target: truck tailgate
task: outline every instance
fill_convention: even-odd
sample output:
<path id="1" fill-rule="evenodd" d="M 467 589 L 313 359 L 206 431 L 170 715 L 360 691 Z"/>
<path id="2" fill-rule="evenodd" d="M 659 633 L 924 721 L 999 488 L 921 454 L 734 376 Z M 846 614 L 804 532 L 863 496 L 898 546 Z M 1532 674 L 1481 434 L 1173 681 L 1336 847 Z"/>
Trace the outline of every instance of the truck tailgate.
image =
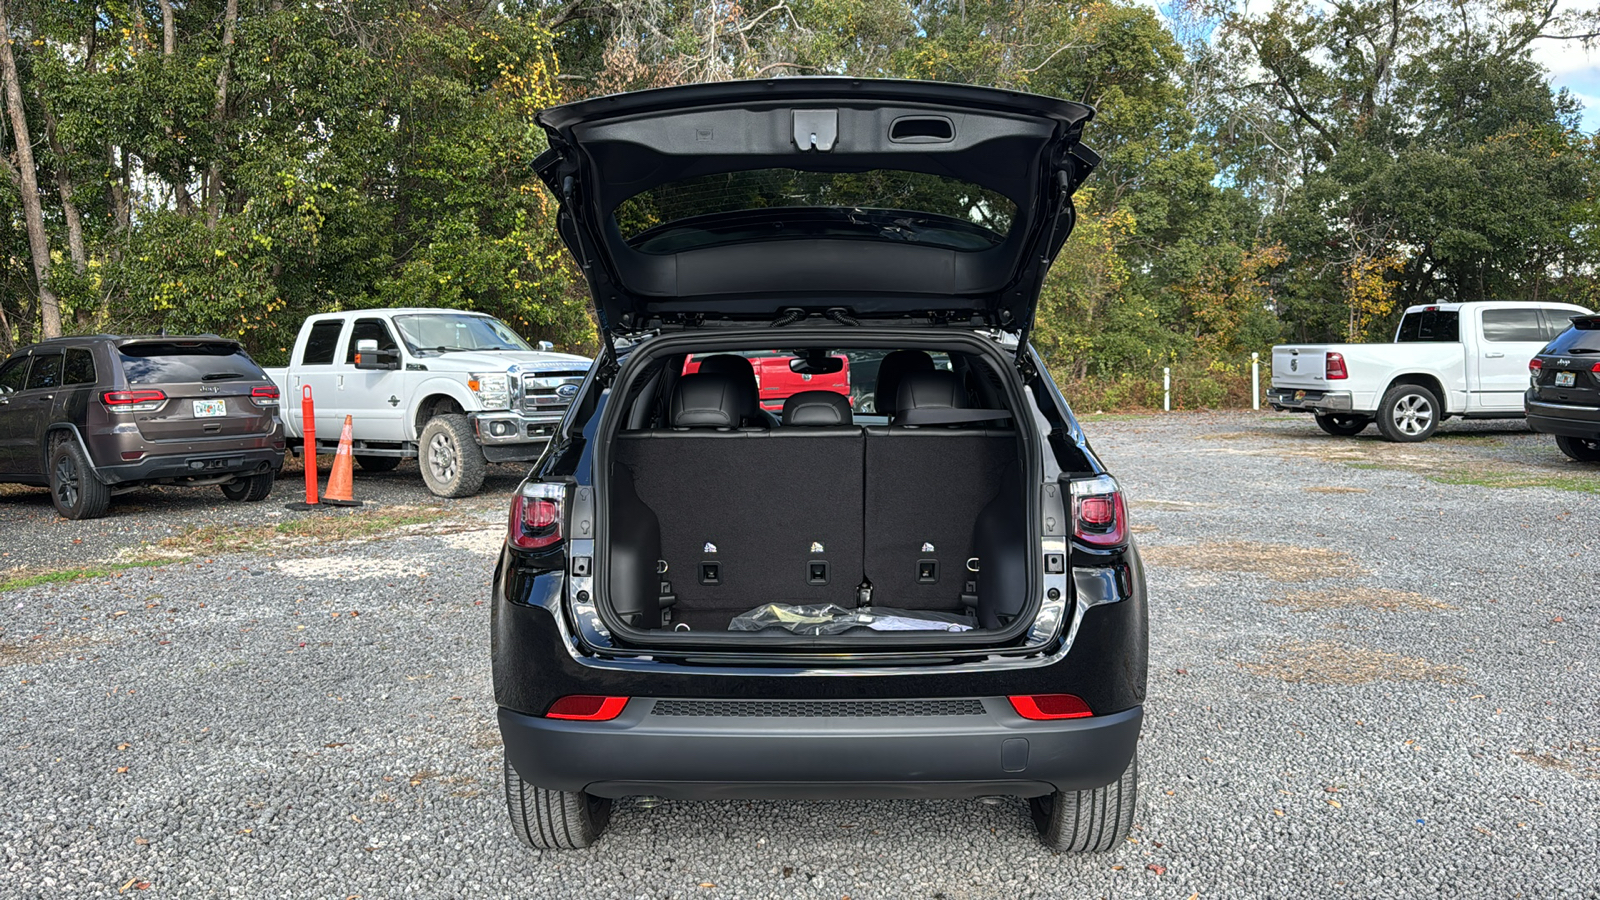
<path id="1" fill-rule="evenodd" d="M 1305 388 L 1325 388 L 1326 345 L 1281 345 L 1273 348 L 1271 375 L 1271 382 L 1274 387 Z"/>

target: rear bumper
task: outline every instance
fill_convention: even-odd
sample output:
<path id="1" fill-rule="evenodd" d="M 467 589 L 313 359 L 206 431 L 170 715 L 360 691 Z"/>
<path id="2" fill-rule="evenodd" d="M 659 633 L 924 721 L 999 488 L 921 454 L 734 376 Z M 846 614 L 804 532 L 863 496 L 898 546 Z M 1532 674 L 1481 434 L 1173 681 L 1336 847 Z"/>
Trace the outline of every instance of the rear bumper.
<path id="1" fill-rule="evenodd" d="M 111 466 L 99 466 L 95 469 L 101 480 L 108 485 L 164 480 L 168 479 L 213 478 L 230 474 L 241 476 L 276 470 L 283 464 L 284 449 L 279 447 L 150 456 L 135 462 Z"/>
<path id="2" fill-rule="evenodd" d="M 1600 439 L 1600 408 L 1585 406 L 1551 403 L 1529 399 L 1525 399 L 1526 418 L 1529 425 L 1534 431 L 1547 434 L 1588 439 Z"/>
<path id="3" fill-rule="evenodd" d="M 1095 718 L 1032 722 L 1016 714 L 1004 698 L 982 698 L 982 711 L 951 715 L 798 716 L 776 715 L 657 715 L 655 698 L 634 698 L 618 718 L 608 722 L 583 722 L 540 718 L 500 708 L 499 721 L 508 761 L 525 780 L 550 790 L 584 790 L 601 797 L 647 795 L 683 799 L 742 798 L 967 797 L 1000 794 L 1039 796 L 1057 790 L 1095 789 L 1118 779 L 1133 756 L 1142 721 L 1142 706 Z"/>
<path id="4" fill-rule="evenodd" d="M 1274 409 L 1294 411 L 1327 412 L 1348 412 L 1357 411 L 1352 393 L 1347 391 L 1336 391 L 1332 392 L 1317 390 L 1280 388 L 1274 387 L 1267 392 L 1267 401 Z"/>

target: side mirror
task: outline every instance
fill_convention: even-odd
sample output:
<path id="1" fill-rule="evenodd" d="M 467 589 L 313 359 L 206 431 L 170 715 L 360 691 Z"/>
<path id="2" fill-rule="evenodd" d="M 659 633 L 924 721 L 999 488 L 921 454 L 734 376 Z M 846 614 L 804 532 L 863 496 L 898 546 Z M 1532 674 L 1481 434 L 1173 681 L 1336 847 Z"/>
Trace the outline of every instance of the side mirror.
<path id="1" fill-rule="evenodd" d="M 553 351 L 554 347 L 553 342 L 546 340 L 542 340 L 537 343 L 537 348 L 539 351 L 548 352 Z"/>
<path id="2" fill-rule="evenodd" d="M 384 351 L 379 350 L 377 341 L 373 339 L 365 339 L 357 341 L 355 359 L 355 367 L 359 370 L 382 370 L 399 368 L 398 351 L 394 350 Z"/>

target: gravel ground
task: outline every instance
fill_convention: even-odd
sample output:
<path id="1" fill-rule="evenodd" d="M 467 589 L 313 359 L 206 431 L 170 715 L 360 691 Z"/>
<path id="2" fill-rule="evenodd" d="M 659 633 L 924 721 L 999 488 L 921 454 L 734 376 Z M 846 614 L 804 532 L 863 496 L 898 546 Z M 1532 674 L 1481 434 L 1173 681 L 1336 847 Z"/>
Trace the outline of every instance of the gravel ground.
<path id="1" fill-rule="evenodd" d="M 94 895 L 376 897 L 406 896 L 939 898 L 1020 897 L 1600 897 L 1600 702 L 1597 698 L 1600 508 L 1592 493 L 1440 483 L 1433 477 L 1513 468 L 1581 475 L 1540 438 L 1508 424 L 1455 426 L 1444 439 L 1407 447 L 1324 436 L 1305 418 L 1236 413 L 1094 420 L 1086 426 L 1133 499 L 1133 519 L 1151 565 L 1152 667 L 1134 840 L 1095 857 L 1050 856 L 1039 848 L 1020 801 L 620 803 L 607 837 L 592 851 L 537 855 L 515 843 L 505 823 L 488 666 L 485 598 L 508 476 L 488 497 L 396 538 L 200 560 L 0 594 L 0 689 L 7 713 L 0 730 L 0 896 Z M 44 562 L 69 531 L 99 555 L 198 521 L 258 521 L 278 504 L 241 507 L 164 495 L 79 531 L 47 522 L 48 501 L 0 497 L 0 523 L 10 552 Z M 413 474 L 357 479 L 357 493 L 403 504 L 426 500 Z"/>

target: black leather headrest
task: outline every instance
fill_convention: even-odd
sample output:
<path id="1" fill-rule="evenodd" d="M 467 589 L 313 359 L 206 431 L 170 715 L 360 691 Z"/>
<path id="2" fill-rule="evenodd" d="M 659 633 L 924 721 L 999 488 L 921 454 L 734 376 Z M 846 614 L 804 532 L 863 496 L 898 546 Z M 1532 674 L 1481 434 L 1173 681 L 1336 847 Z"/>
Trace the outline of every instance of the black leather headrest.
<path id="1" fill-rule="evenodd" d="M 786 399 L 782 411 L 782 424 L 786 426 L 825 426 L 848 425 L 852 423 L 852 412 L 847 398 L 832 391 L 815 390 L 797 393 Z"/>
<path id="2" fill-rule="evenodd" d="M 719 375 L 729 377 L 739 391 L 739 402 L 738 409 L 741 415 L 747 419 L 753 419 L 760 413 L 759 396 L 753 364 L 747 358 L 731 354 L 717 354 L 701 360 L 698 370 L 699 374 Z"/>
<path id="3" fill-rule="evenodd" d="M 925 352 L 920 350 L 896 350 L 885 356 L 880 363 L 875 387 L 874 406 L 877 415 L 893 415 L 898 408 L 899 387 L 904 376 L 911 372 L 934 371 L 933 359 Z"/>
<path id="4" fill-rule="evenodd" d="M 703 427 L 736 428 L 741 426 L 743 415 L 741 407 L 743 396 L 737 383 L 725 375 L 695 373 L 682 376 L 675 387 L 670 407 L 671 427 L 682 428 Z"/>
<path id="5" fill-rule="evenodd" d="M 953 372 L 940 370 L 907 373 L 901 381 L 897 398 L 897 409 L 901 412 L 932 409 L 962 409 L 967 407 L 966 392 Z"/>

